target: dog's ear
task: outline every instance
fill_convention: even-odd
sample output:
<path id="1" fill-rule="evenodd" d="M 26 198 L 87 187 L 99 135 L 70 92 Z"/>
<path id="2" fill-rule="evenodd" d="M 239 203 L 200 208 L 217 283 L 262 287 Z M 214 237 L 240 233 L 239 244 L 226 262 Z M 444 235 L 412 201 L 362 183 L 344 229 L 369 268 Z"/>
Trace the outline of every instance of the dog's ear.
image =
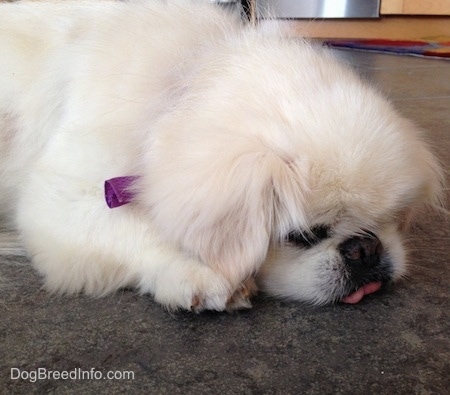
<path id="1" fill-rule="evenodd" d="M 426 173 L 424 179 L 428 180 L 425 186 L 423 196 L 424 203 L 432 207 L 437 208 L 445 207 L 446 203 L 444 200 L 445 181 L 445 177 L 442 165 L 427 146 L 420 151 L 418 163 L 422 163 Z"/>
<path id="2" fill-rule="evenodd" d="M 184 240 L 185 248 L 192 249 L 200 256 L 203 261 L 225 275 L 233 286 L 237 285 L 247 277 L 256 272 L 266 256 L 270 241 L 273 215 L 274 198 L 271 187 L 270 172 L 265 163 L 265 159 L 250 153 L 237 158 L 235 164 L 221 170 L 216 179 L 209 182 L 210 190 L 206 197 L 212 200 L 199 209 L 198 220 L 189 227 L 189 237 Z"/>
<path id="3" fill-rule="evenodd" d="M 167 240 L 173 241 L 188 253 L 198 256 L 202 261 L 227 277 L 232 288 L 236 287 L 249 276 L 256 273 L 267 254 L 270 242 L 290 227 L 303 216 L 305 184 L 303 170 L 298 164 L 284 160 L 265 147 L 243 144 L 237 149 L 238 144 L 234 141 L 233 149 L 216 150 L 217 154 L 204 161 L 197 160 L 188 164 L 177 164 L 177 172 L 169 175 L 166 168 L 153 173 L 153 178 L 147 189 L 147 205 L 151 201 L 150 205 L 153 217 Z M 175 163 L 170 164 L 173 171 Z"/>
<path id="4" fill-rule="evenodd" d="M 256 273 L 266 257 L 270 243 L 292 228 L 293 224 L 304 221 L 304 202 L 307 191 L 304 168 L 301 164 L 285 161 L 275 154 L 267 151 L 257 151 L 243 154 L 227 167 L 223 168 L 215 180 L 209 181 L 209 192 L 205 195 L 210 201 L 197 208 L 197 218 L 190 223 L 184 239 L 185 248 L 194 250 L 204 262 L 214 267 L 225 275 L 233 285 L 240 284 L 246 277 Z"/>
<path id="5" fill-rule="evenodd" d="M 416 150 L 413 162 L 417 165 L 415 190 L 411 193 L 415 198 L 410 200 L 410 205 L 400 214 L 400 229 L 404 231 L 408 230 L 413 222 L 416 216 L 424 206 L 448 214 L 446 207 L 447 203 L 445 200 L 445 179 L 443 167 L 439 161 L 426 144 L 421 142 L 416 144 Z"/>

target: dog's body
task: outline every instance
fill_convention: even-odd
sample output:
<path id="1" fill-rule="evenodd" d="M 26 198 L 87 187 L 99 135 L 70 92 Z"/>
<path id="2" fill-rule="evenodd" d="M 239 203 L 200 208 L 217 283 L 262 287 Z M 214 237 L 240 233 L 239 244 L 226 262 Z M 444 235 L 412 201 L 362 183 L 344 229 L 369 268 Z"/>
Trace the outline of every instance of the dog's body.
<path id="1" fill-rule="evenodd" d="M 194 3 L 166 5 L 156 2 L 66 2 L 0 5 L 0 210 L 12 218 L 32 259 L 50 290 L 98 295 L 131 286 L 154 295 L 156 300 L 169 307 L 202 310 L 246 307 L 253 288 L 251 278 L 257 274 L 262 288 L 274 295 L 313 302 L 356 301 L 383 282 L 400 277 L 405 269 L 405 256 L 398 225 L 423 203 L 436 203 L 441 189 L 440 168 L 413 126 L 398 115 L 385 100 L 322 49 L 243 26 L 238 18 L 212 6 Z M 128 192 L 133 194 L 132 203 L 110 210 L 103 197 L 103 181 L 120 176 L 136 177 Z"/>

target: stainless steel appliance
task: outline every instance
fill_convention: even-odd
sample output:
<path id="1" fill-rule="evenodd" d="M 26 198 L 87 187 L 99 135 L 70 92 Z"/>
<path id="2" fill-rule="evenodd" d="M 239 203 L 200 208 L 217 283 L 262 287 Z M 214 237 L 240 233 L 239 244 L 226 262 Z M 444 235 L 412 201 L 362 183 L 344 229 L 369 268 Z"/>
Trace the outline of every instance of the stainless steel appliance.
<path id="1" fill-rule="evenodd" d="M 368 18 L 379 18 L 380 0 L 256 0 L 256 13 L 257 17 L 262 18 L 270 17 L 277 18 Z"/>

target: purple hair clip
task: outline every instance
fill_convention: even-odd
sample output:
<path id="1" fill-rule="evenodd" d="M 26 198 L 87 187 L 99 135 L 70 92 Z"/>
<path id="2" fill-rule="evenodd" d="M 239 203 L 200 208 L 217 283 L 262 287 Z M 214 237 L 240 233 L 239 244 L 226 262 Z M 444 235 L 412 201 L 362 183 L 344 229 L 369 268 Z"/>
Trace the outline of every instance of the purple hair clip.
<path id="1" fill-rule="evenodd" d="M 114 208 L 119 207 L 128 203 L 132 201 L 134 196 L 130 188 L 133 182 L 140 178 L 137 176 L 123 176 L 121 177 L 116 177 L 105 181 L 104 185 L 105 195 L 105 199 L 107 204 L 109 208 Z"/>

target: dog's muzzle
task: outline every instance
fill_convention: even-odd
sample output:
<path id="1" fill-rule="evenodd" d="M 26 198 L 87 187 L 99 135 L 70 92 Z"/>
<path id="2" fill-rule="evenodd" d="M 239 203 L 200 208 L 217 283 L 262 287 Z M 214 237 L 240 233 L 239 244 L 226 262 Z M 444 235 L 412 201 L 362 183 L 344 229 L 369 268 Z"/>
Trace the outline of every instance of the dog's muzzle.
<path id="1" fill-rule="evenodd" d="M 341 301 L 345 303 L 358 303 L 364 296 L 378 291 L 384 283 L 388 282 L 392 277 L 392 268 L 389 259 L 386 258 L 381 241 L 373 234 L 368 231 L 367 236 L 358 236 L 352 237 L 346 240 L 339 245 L 339 251 L 342 257 L 347 273 L 349 290 Z"/>
<path id="2" fill-rule="evenodd" d="M 383 249 L 381 242 L 375 235 L 371 234 L 368 236 L 356 236 L 348 239 L 339 245 L 339 250 L 344 260 L 345 265 L 349 268 L 353 275 L 354 275 L 360 272 L 365 273 L 369 272 L 380 264 L 381 256 Z"/>

